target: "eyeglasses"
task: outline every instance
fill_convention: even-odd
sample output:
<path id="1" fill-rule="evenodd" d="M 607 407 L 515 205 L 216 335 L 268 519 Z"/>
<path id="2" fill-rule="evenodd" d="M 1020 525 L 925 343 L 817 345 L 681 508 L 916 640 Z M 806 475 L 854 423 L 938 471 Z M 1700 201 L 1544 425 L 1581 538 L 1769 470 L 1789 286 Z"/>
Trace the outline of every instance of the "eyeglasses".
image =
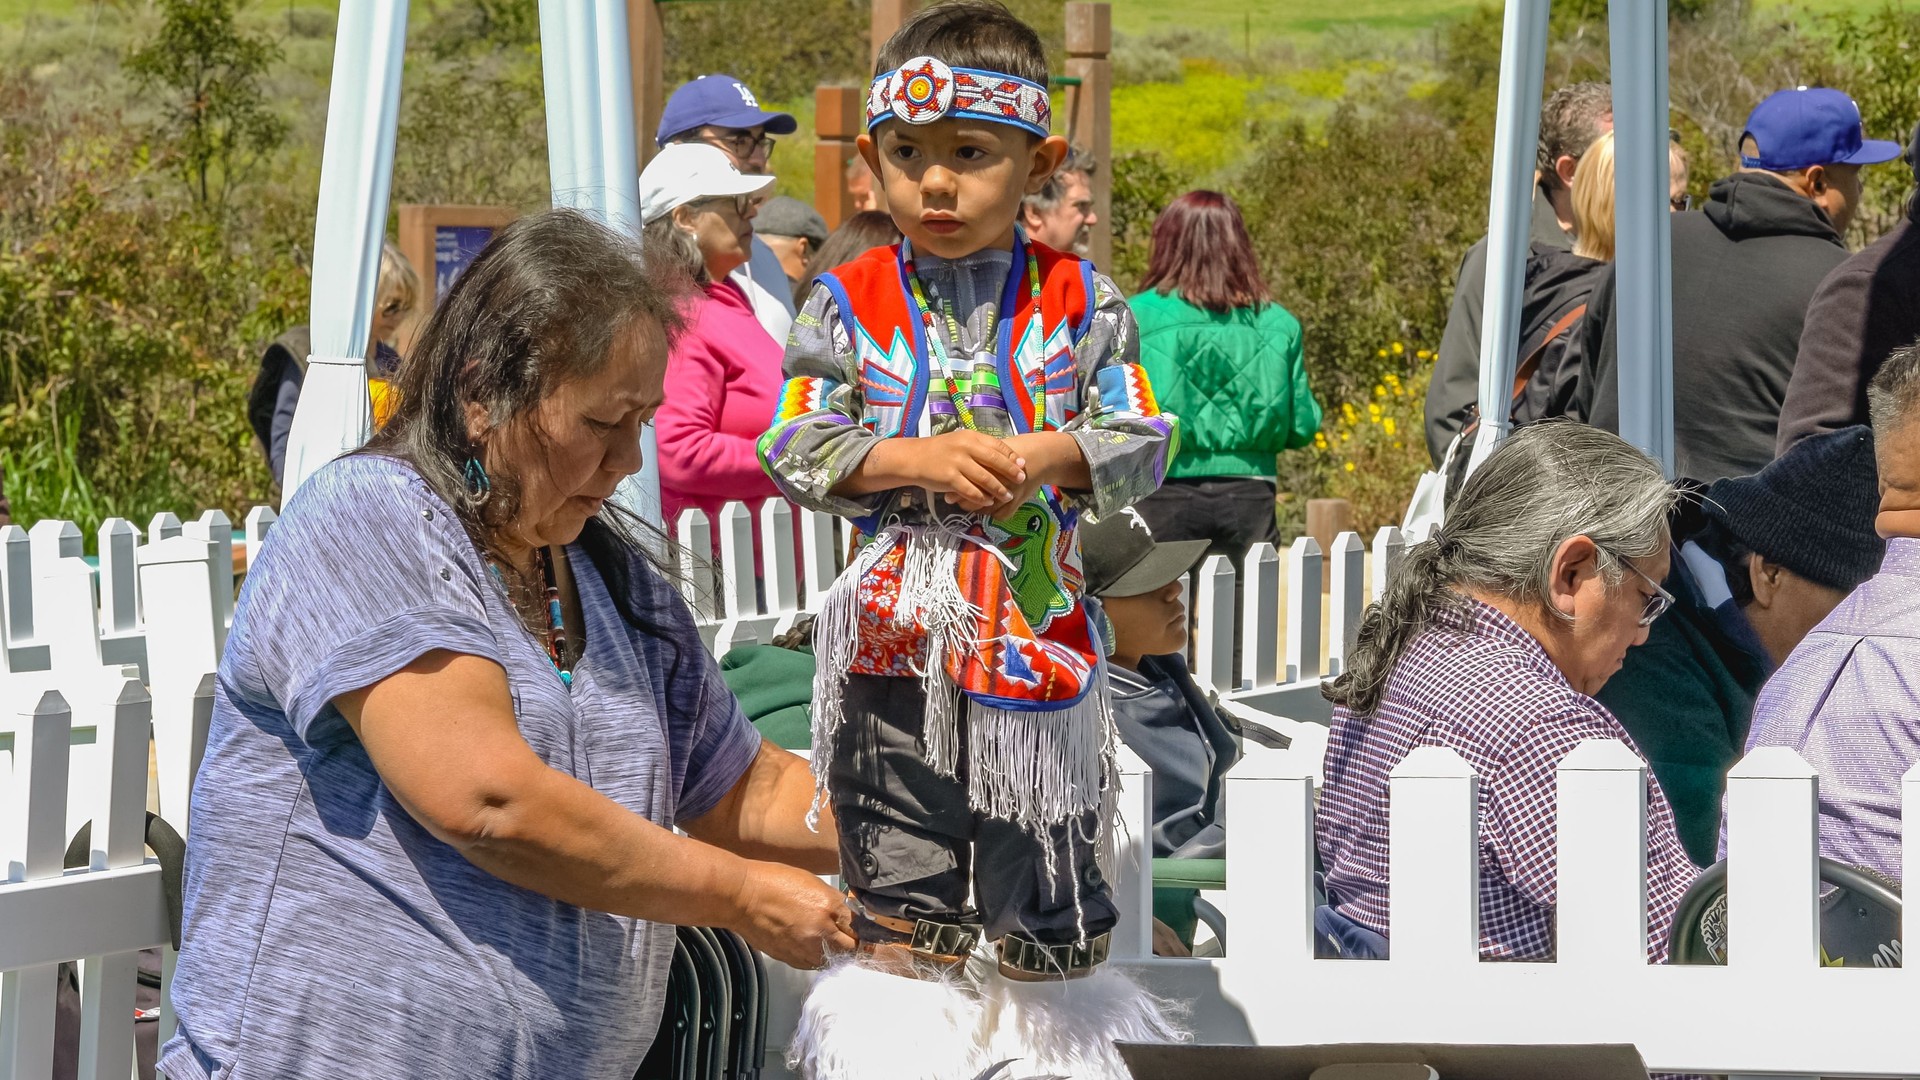
<path id="1" fill-rule="evenodd" d="M 1673 212 L 1685 212 L 1691 209 L 1692 199 L 1691 194 L 1684 194 L 1679 196 L 1675 196 L 1670 199 L 1670 207 Z"/>
<path id="2" fill-rule="evenodd" d="M 766 196 L 758 193 L 732 196 L 713 196 L 696 200 L 694 206 L 705 206 L 711 204 L 719 206 L 731 206 L 740 220 L 747 221 L 766 201 Z"/>
<path id="3" fill-rule="evenodd" d="M 757 156 L 770 156 L 776 141 L 770 136 L 762 134 L 757 136 L 750 129 L 717 129 L 707 128 L 698 131 L 698 137 L 709 144 L 727 151 L 740 160 L 749 160 Z"/>
<path id="4" fill-rule="evenodd" d="M 1638 621 L 1638 625 L 1642 627 L 1650 626 L 1658 617 L 1669 609 L 1676 599 L 1671 593 L 1623 556 L 1614 556 L 1655 590 L 1655 595 L 1648 597 L 1643 612 Z"/>

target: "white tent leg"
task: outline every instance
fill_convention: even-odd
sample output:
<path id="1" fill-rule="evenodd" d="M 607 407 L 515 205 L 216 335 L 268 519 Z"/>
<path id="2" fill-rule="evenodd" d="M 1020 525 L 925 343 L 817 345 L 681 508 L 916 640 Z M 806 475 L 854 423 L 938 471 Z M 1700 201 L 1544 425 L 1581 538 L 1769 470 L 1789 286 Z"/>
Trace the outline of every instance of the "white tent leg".
<path id="1" fill-rule="evenodd" d="M 1469 471 L 1475 470 L 1507 433 L 1513 375 L 1519 359 L 1516 354 L 1525 263 L 1528 252 L 1536 156 L 1549 15 L 1549 0 L 1506 0 L 1489 217 L 1487 275 L 1480 344 L 1479 393 L 1480 427 L 1469 462 Z"/>
<path id="2" fill-rule="evenodd" d="M 314 249 L 310 323 L 312 353 L 286 451 L 282 488 L 284 505 L 307 478 L 333 458 L 364 443 L 372 429 L 365 366 L 391 182 L 408 9 L 405 0 L 362 0 L 340 6 L 325 138 Z"/>
<path id="3" fill-rule="evenodd" d="M 1667 0 L 1614 0 L 1609 4 L 1612 97 L 1615 127 L 1615 204 L 1619 421 L 1621 436 L 1662 463 L 1669 477 L 1675 476 L 1668 137 Z"/>
<path id="4" fill-rule="evenodd" d="M 640 223 L 626 0 L 541 0 L 540 15 L 553 206 L 578 208 L 623 231 L 637 235 Z M 617 498 L 656 527 L 662 520 L 653 426 L 649 424 L 641 430 L 642 470 L 624 481 Z"/>

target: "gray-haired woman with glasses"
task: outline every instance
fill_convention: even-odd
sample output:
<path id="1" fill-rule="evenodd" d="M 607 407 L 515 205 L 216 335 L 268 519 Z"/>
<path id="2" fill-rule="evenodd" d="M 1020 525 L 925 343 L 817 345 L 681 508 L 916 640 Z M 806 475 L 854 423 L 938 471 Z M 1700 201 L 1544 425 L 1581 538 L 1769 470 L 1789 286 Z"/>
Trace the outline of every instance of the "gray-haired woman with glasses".
<path id="1" fill-rule="evenodd" d="M 645 243 L 667 261 L 678 265 L 699 287 L 682 309 L 689 327 L 675 343 L 667 367 L 665 401 L 655 421 L 663 508 L 670 523 L 686 508 L 701 509 L 712 520 L 729 499 L 753 503 L 778 494 L 762 467 L 755 446 L 774 413 L 782 379 L 783 344 L 766 333 L 734 272 L 751 259 L 754 217 L 775 181 L 770 175 L 743 174 L 721 150 L 702 142 L 667 145 L 645 169 L 640 180 Z"/>
<path id="2" fill-rule="evenodd" d="M 1593 698 L 1672 600 L 1659 583 L 1670 568 L 1668 517 L 1677 497 L 1657 463 L 1616 436 L 1584 425 L 1549 421 L 1523 430 L 1506 441 L 1462 487 L 1439 533 L 1411 549 L 1383 596 L 1367 610 L 1347 670 L 1327 687 L 1335 708 L 1316 830 L 1332 910 L 1321 918 L 1388 939 L 1388 775 L 1414 748 L 1449 747 L 1466 759 L 1479 777 L 1481 954 L 1485 958 L 1539 960 L 1555 955 L 1557 767 L 1567 753 L 1588 739 L 1616 739 L 1640 752 L 1615 717 Z M 1647 812 L 1649 957 L 1665 960 L 1673 912 L 1696 872 L 1676 836 L 1673 813 L 1657 782 L 1650 780 Z"/>

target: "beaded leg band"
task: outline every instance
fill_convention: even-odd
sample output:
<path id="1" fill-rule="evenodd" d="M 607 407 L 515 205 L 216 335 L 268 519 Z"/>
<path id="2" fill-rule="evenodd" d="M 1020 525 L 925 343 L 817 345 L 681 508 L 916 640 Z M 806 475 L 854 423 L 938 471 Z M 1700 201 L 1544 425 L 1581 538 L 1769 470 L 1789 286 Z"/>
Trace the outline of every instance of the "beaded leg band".
<path id="1" fill-rule="evenodd" d="M 1049 946 L 1015 935 L 1004 936 L 997 944 L 997 950 L 1000 974 L 1014 981 L 1039 981 L 1080 978 L 1090 974 L 1108 959 L 1110 947 L 1110 933 L 1103 933 L 1077 943 L 1069 943 Z"/>

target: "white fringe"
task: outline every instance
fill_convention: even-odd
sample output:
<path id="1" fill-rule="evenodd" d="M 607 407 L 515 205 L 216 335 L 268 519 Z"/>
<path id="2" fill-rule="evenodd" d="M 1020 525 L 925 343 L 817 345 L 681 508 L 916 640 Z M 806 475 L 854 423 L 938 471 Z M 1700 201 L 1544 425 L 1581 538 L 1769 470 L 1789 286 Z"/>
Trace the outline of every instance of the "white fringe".
<path id="1" fill-rule="evenodd" d="M 813 630 L 816 659 L 812 727 L 814 798 L 806 821 L 815 830 L 827 793 L 834 740 L 844 717 L 844 688 L 858 645 L 859 585 L 897 546 L 905 549 L 894 619 L 902 629 L 923 628 L 927 645 L 924 669 L 919 672 L 927 704 L 922 739 L 924 760 L 942 776 L 958 775 L 960 722 L 969 723 L 969 803 L 976 810 L 1043 834 L 1047 827 L 1094 810 L 1100 815 L 1095 844 L 1103 871 L 1110 861 L 1117 806 L 1116 741 L 1103 660 L 1098 660 L 1087 697 L 1068 708 L 1047 712 L 999 709 L 965 699 L 946 671 L 946 659 L 954 649 L 971 648 L 983 613 L 965 598 L 958 581 L 959 557 L 972 544 L 1005 559 L 999 550 L 954 525 L 894 526 L 882 530 L 855 558 L 825 596 Z"/>
<path id="2" fill-rule="evenodd" d="M 879 971 L 854 959 L 843 959 L 817 976 L 803 1006 L 785 1064 L 806 1080 L 971 1080 L 988 1064 L 984 1058 L 983 1004 L 975 992 L 952 977 L 929 972 L 924 980 Z"/>
<path id="3" fill-rule="evenodd" d="M 1013 1075 L 1056 1074 L 1078 1080 L 1131 1080 L 1131 1075 L 1114 1044 L 1118 1041 L 1141 1043 L 1177 1043 L 1191 1040 L 1184 1008 L 1150 993 L 1109 964 L 1081 978 L 1020 983 L 994 973 L 984 985 L 989 1060 L 1018 1059 Z"/>

